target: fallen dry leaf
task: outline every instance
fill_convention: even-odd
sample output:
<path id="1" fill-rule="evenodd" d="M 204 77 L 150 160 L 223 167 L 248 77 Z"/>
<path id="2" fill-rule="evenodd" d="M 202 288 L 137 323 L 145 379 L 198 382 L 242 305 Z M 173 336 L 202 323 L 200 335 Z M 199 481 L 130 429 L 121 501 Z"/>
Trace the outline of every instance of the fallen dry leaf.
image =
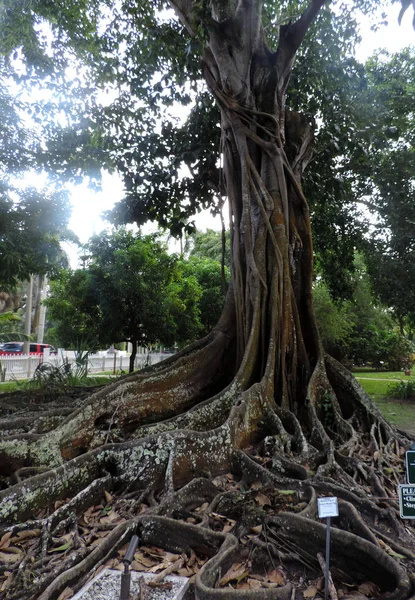
<path id="1" fill-rule="evenodd" d="M 263 525 L 257 525 L 259 526 L 251 527 L 251 531 L 256 534 L 261 534 L 263 529 Z"/>
<path id="2" fill-rule="evenodd" d="M 260 480 L 257 480 L 253 482 L 250 487 L 251 489 L 256 490 L 262 489 L 263 485 Z"/>
<path id="3" fill-rule="evenodd" d="M 104 493 L 105 499 L 108 505 L 109 504 L 112 502 L 112 495 L 108 492 L 105 490 L 104 489 Z"/>
<path id="4" fill-rule="evenodd" d="M 196 524 L 197 521 L 196 520 L 194 517 L 188 517 L 186 520 L 186 522 L 192 524 Z"/>
<path id="5" fill-rule="evenodd" d="M 257 495 L 255 499 L 258 505 L 262 507 L 267 505 L 270 506 L 271 506 L 271 502 L 268 496 L 265 495 L 261 493 Z"/>
<path id="6" fill-rule="evenodd" d="M 2 563 L 6 565 L 13 564 L 21 560 L 23 556 L 23 555 L 19 550 L 19 554 L 13 553 L 0 552 L 0 563 Z"/>
<path id="7" fill-rule="evenodd" d="M 317 587 L 312 585 L 313 586 L 309 586 L 305 591 L 304 589 L 303 594 L 304 598 L 309 599 L 311 599 L 315 597 L 318 592 L 318 591 Z"/>
<path id="8" fill-rule="evenodd" d="M 188 577 L 192 575 L 193 575 L 193 571 L 187 567 L 183 567 L 179 569 L 178 569 L 177 573 L 179 576 Z"/>
<path id="9" fill-rule="evenodd" d="M 232 581 L 236 581 L 238 583 L 248 575 L 248 571 L 245 565 L 240 563 L 234 563 L 231 567 L 219 581 L 219 586 L 224 586 L 228 585 Z"/>
<path id="10" fill-rule="evenodd" d="M 141 549 L 142 551 L 151 556 L 154 556 L 159 557 L 165 554 L 164 550 L 158 547 L 153 546 L 149 547 L 146 546 L 142 546 Z"/>
<path id="11" fill-rule="evenodd" d="M 133 560 L 130 567 L 131 570 L 141 572 L 145 572 L 147 571 L 147 567 L 141 563 L 135 560 Z"/>
<path id="12" fill-rule="evenodd" d="M 247 580 L 241 583 L 236 586 L 238 590 L 244 589 L 248 590 L 257 589 L 261 588 L 261 582 L 255 579 L 249 578 Z"/>
<path id="13" fill-rule="evenodd" d="M 111 569 L 116 567 L 116 566 L 121 563 L 118 562 L 120 561 L 114 558 L 113 558 L 111 559 L 110 559 L 104 563 L 104 567 L 107 568 Z"/>
<path id="14" fill-rule="evenodd" d="M 57 600 L 68 600 L 73 597 L 74 593 L 72 589 L 68 587 L 67 586 L 59 596 Z"/>
<path id="15" fill-rule="evenodd" d="M 121 522 L 122 518 L 116 511 L 111 510 L 106 516 L 100 518 L 99 521 L 102 524 L 111 524 L 117 522 Z"/>
<path id="16" fill-rule="evenodd" d="M 14 578 L 13 573 L 9 572 L 10 571 L 5 571 L 4 574 L 4 576 L 6 576 L 5 582 L 4 580 L 1 586 L 0 591 L 4 591 L 10 588 Z"/>
<path id="17" fill-rule="evenodd" d="M 363 583 L 358 586 L 358 591 L 366 596 L 374 596 L 378 595 L 380 590 L 378 586 L 372 582 L 368 581 Z"/>
<path id="18" fill-rule="evenodd" d="M 7 532 L 1 537 L 0 542 L 0 548 L 5 548 L 9 546 L 10 544 L 10 540 L 12 536 L 12 534 L 11 532 Z"/>
<path id="19" fill-rule="evenodd" d="M 278 569 L 275 569 L 266 575 L 265 580 L 268 582 L 277 584 L 277 585 L 281 586 L 285 585 L 285 577 L 283 573 L 283 572 Z"/>
<path id="20" fill-rule="evenodd" d="M 11 539 L 11 542 L 14 543 L 27 539 L 34 538 L 32 537 L 37 537 L 40 535 L 41 531 L 40 529 L 35 529 L 31 530 L 27 530 L 18 532 L 16 536 Z"/>
<path id="21" fill-rule="evenodd" d="M 145 555 L 141 552 L 136 552 L 134 556 L 135 562 L 136 560 L 139 564 L 140 563 L 146 567 L 151 567 L 158 563 L 157 562 L 157 561 L 150 557 Z"/>

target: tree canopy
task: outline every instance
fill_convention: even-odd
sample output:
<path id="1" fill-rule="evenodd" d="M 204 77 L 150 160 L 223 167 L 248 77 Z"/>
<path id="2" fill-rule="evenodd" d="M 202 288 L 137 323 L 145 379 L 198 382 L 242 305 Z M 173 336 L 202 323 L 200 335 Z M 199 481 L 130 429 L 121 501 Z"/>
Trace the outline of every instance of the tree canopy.
<path id="1" fill-rule="evenodd" d="M 74 239 L 74 235 L 67 231 L 67 223 L 70 211 L 67 196 L 64 192 L 50 193 L 32 188 L 22 190 L 3 189 L 3 195 L 0 190 L 0 210 L 2 217 L 0 224 L 0 242 L 2 250 L 0 256 L 0 287 L 4 289 L 17 285 L 18 282 L 26 279 L 33 273 L 39 274 L 52 273 L 58 268 L 67 265 L 67 259 L 60 246 L 62 239 Z"/>
<path id="2" fill-rule="evenodd" d="M 185 277 L 177 257 L 168 254 L 164 245 L 152 236 L 144 236 L 121 229 L 111 233 L 105 233 L 91 239 L 86 248 L 86 263 L 83 269 L 64 271 L 51 282 L 51 294 L 46 302 L 59 344 L 65 347 L 75 347 L 81 342 L 89 347 L 106 346 L 121 342 L 130 342 L 133 348 L 132 366 L 138 345 L 147 346 L 158 343 L 171 346 L 193 340 L 200 329 L 198 302 L 201 292 L 196 277 L 189 273 Z"/>
<path id="3" fill-rule="evenodd" d="M 358 66 L 348 61 L 356 38 L 355 9 L 372 10 L 377 1 L 359 0 L 333 8 L 323 0 L 293 1 L 229 0 L 171 0 L 175 15 L 162 0 L 23 2 L 23 9 L 9 0 L 2 43 L 12 69 L 16 45 L 25 63 L 24 81 L 52 72 L 56 94 L 66 67 L 74 72 L 63 129 L 53 118 L 60 95 L 50 96 L 38 109 L 48 129 L 43 166 L 75 179 L 86 165 L 120 169 L 124 178 L 127 199 L 114 211 L 118 221 L 156 219 L 176 233 L 201 204 L 221 208 L 225 196 L 229 204 L 231 279 L 222 314 L 210 332 L 163 362 L 112 383 L 90 395 L 68 414 L 67 406 L 46 412 L 46 418 L 1 419 L 6 434 L 0 442 L 0 527 L 7 532 L 3 543 L 22 530 L 34 536 L 21 566 L 11 566 L 1 585 L 12 598 L 49 600 L 72 593 L 137 532 L 143 543 L 180 554 L 191 549 L 194 562 L 201 551 L 208 557 L 195 579 L 195 596 L 201 600 L 244 598 L 251 600 L 286 600 L 309 595 L 309 583 L 318 584 L 327 528 L 317 517 L 317 498 L 338 497 L 339 515 L 331 535 L 331 553 L 344 597 L 355 583 L 364 594 L 406 600 L 414 595 L 412 568 L 415 552 L 414 532 L 400 521 L 396 495 L 397 474 L 403 474 L 403 455 L 412 442 L 411 433 L 398 430 L 386 421 L 348 370 L 324 351 L 313 305 L 313 245 L 310 216 L 317 213 L 319 163 L 312 166 L 315 203 L 309 209 L 303 184 L 321 119 L 325 152 L 320 193 L 329 199 L 323 211 L 336 234 L 338 209 L 329 211 L 338 196 L 343 210 L 349 185 L 341 184 L 342 156 L 357 130 L 351 119 L 353 106 L 330 83 L 346 72 L 358 87 Z M 112 530 L 100 540 L 84 531 L 97 499 L 116 508 L 114 516 L 99 522 Z M 174 125 L 167 115 L 174 101 L 187 106 L 193 98 L 196 108 Z M 64 534 L 70 541 L 57 569 L 50 558 Z M 241 564 L 242 575 L 230 580 L 225 577 L 234 564 Z M 17 22 L 20 28 L 19 44 L 12 44 Z M 39 35 L 46 21 L 51 37 Z M 340 147 L 336 160 L 330 160 L 337 143 Z M 213 127 L 210 114 L 220 116 Z M 220 532 L 222 519 L 230 519 Z"/>

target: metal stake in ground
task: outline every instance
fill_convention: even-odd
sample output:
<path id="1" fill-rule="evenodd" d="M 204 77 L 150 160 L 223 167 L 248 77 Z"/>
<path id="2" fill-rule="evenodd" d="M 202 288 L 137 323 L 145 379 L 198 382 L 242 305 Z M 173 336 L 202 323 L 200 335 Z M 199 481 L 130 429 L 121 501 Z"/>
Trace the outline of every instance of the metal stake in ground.
<path id="1" fill-rule="evenodd" d="M 338 501 L 337 497 L 325 497 L 321 498 L 318 498 L 318 514 L 319 518 L 326 519 L 326 534 L 325 577 L 325 600 L 328 600 L 328 595 L 330 571 L 330 533 L 331 517 L 336 517 L 339 515 L 338 510 Z"/>
<path id="2" fill-rule="evenodd" d="M 130 600 L 130 593 L 131 577 L 129 569 L 130 565 L 134 558 L 134 555 L 138 545 L 139 539 L 137 535 L 133 535 L 132 537 L 126 553 L 123 559 L 124 567 L 124 571 L 121 576 L 120 600 Z"/>

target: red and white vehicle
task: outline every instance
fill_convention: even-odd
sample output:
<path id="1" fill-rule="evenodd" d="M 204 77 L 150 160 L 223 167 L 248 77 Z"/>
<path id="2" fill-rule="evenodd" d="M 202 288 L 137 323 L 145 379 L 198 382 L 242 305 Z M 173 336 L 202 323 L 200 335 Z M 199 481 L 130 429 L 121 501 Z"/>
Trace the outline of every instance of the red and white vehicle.
<path id="1" fill-rule="evenodd" d="M 10 356 L 21 355 L 23 354 L 24 346 L 24 342 L 5 342 L 0 349 L 0 356 Z M 38 356 L 42 356 L 45 349 L 49 347 L 50 355 L 56 355 L 57 353 L 56 349 L 52 346 L 48 344 L 42 344 L 31 342 L 29 351 L 30 355 Z"/>

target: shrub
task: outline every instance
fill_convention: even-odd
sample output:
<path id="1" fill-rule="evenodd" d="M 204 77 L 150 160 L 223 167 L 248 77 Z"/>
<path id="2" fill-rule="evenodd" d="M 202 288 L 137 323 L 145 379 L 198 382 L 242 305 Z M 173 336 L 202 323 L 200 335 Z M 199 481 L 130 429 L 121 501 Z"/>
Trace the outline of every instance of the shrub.
<path id="1" fill-rule="evenodd" d="M 415 380 L 409 380 L 407 381 L 400 381 L 396 383 L 389 385 L 387 391 L 388 396 L 395 398 L 408 400 L 406 399 L 415 399 Z"/>

